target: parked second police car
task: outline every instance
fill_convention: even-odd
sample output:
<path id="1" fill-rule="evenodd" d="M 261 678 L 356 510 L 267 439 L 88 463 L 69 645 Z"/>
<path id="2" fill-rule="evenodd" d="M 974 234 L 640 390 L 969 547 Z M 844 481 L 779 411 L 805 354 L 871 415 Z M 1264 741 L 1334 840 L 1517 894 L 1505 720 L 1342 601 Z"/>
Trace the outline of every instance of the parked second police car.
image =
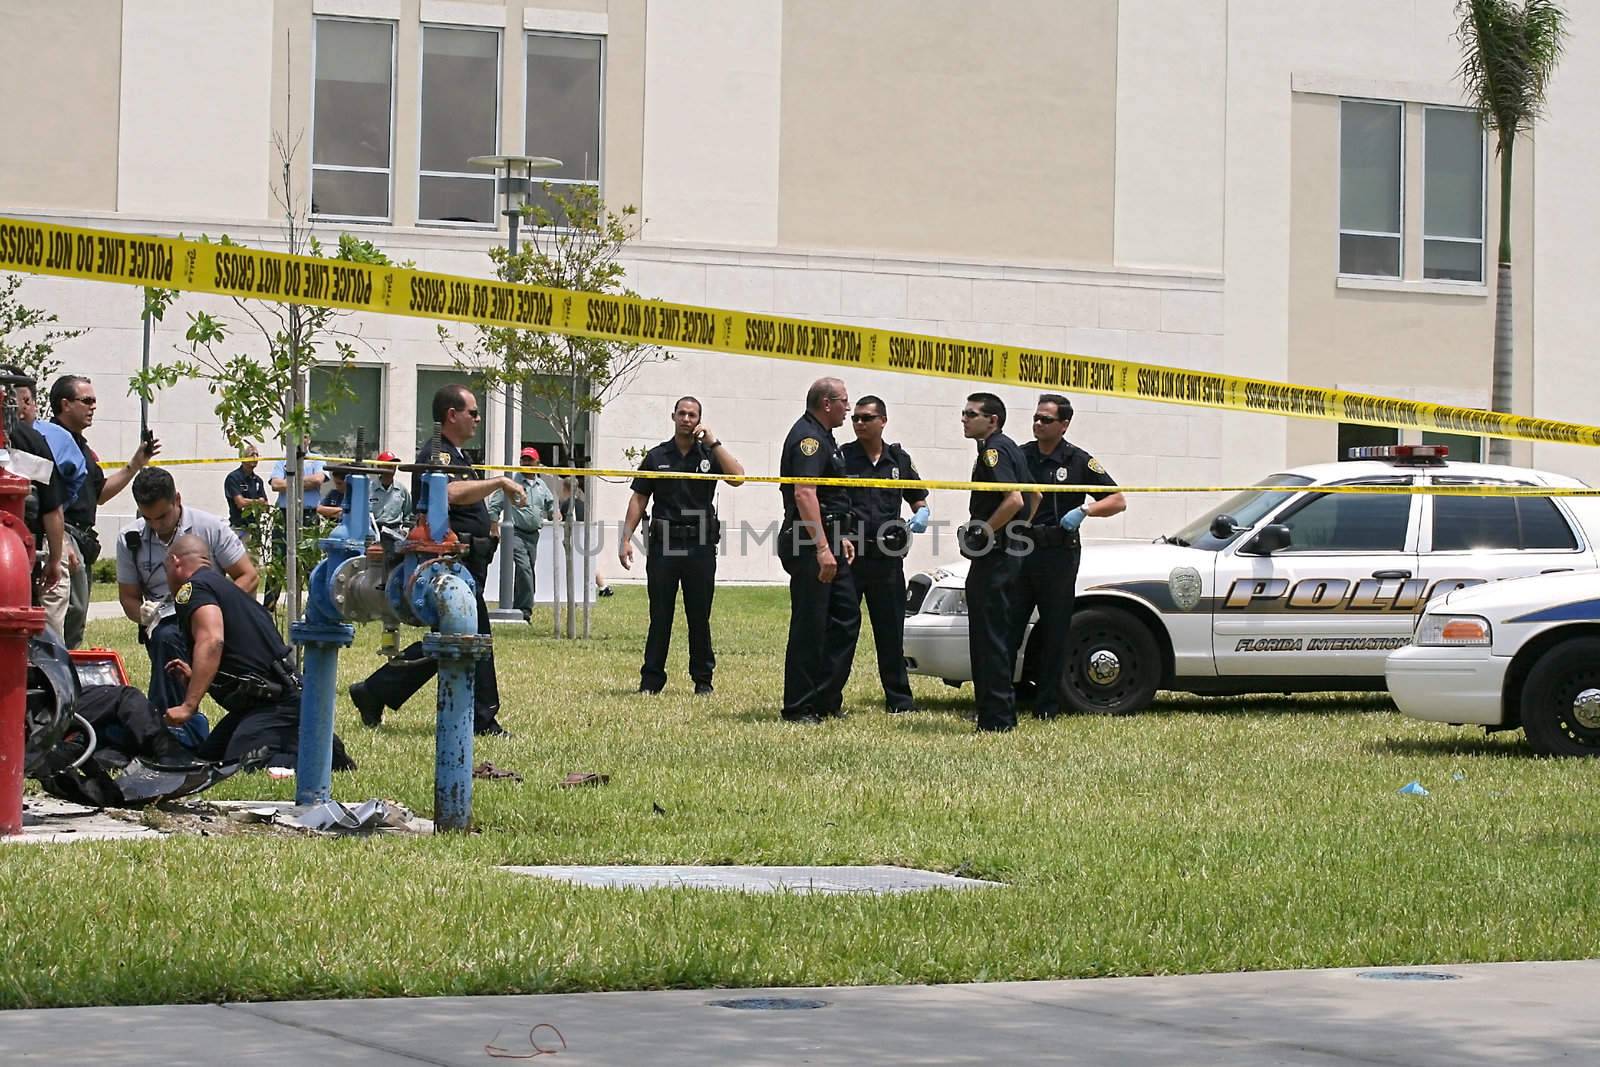
<path id="1" fill-rule="evenodd" d="M 1296 468 L 1264 479 L 1260 489 L 1243 492 L 1180 531 L 1148 544 L 1091 544 L 1083 554 L 1067 663 L 1039 664 L 1030 634 L 1019 657 L 1019 678 L 1047 668 L 1064 670 L 1063 699 L 1076 712 L 1127 713 L 1145 708 L 1160 689 L 1209 694 L 1384 689 L 1388 653 L 1409 644 L 1419 613 L 1430 600 L 1460 588 L 1513 577 L 1600 567 L 1600 500 L 1578 497 L 1429 495 L 1375 492 L 1318 492 L 1320 486 L 1487 485 L 1582 487 L 1574 478 L 1528 469 L 1449 461 L 1443 446 L 1389 446 L 1352 450 L 1352 461 Z M 957 684 L 970 680 L 964 593 L 964 561 L 910 579 L 904 645 L 909 670 Z"/>

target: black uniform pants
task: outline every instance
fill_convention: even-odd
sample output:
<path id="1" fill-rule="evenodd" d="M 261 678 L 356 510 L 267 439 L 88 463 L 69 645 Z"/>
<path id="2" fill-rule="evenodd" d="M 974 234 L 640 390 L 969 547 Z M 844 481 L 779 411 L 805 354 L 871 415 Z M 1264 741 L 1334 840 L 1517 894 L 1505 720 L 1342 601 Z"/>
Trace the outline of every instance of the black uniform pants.
<path id="1" fill-rule="evenodd" d="M 294 768 L 297 756 L 300 709 L 300 694 L 296 692 L 292 700 L 240 710 L 228 710 L 196 752 L 203 759 L 227 762 L 250 758 L 245 770 L 265 766 Z"/>
<path id="2" fill-rule="evenodd" d="M 1012 605 L 1021 561 L 997 546 L 985 556 L 972 560 L 966 581 L 965 592 L 968 610 L 969 650 L 974 681 L 978 727 L 982 730 L 1008 730 L 1016 725 L 1014 682 L 1015 651 L 1011 641 Z"/>
<path id="3" fill-rule="evenodd" d="M 115 762 L 123 762 L 135 755 L 166 757 L 171 751 L 163 739 L 171 739 L 163 715 L 152 706 L 145 694 L 133 686 L 113 685 L 84 685 L 74 710 L 92 725 L 98 737 L 97 753 L 120 753 L 123 758 Z"/>
<path id="4" fill-rule="evenodd" d="M 418 641 L 407 647 L 400 656 L 375 671 L 365 682 L 368 693 L 379 698 L 387 709 L 398 709 L 437 676 L 437 661 L 425 653 L 422 643 Z M 474 680 L 474 729 L 480 731 L 496 726 L 500 701 L 493 652 L 477 662 Z M 475 582 L 478 634 L 488 634 L 492 631 L 484 596 L 488 560 L 471 559 L 466 564 Z"/>
<path id="5" fill-rule="evenodd" d="M 690 678 L 697 684 L 712 684 L 715 663 L 710 623 L 718 549 L 713 545 L 663 544 L 652 536 L 646 558 L 647 587 L 649 602 L 649 625 L 639 688 L 657 692 L 666 685 L 666 669 L 679 590 L 681 586 L 688 633 Z"/>
<path id="6" fill-rule="evenodd" d="M 860 602 L 864 599 L 871 624 L 880 680 L 883 688 L 886 708 L 893 710 L 907 710 L 914 706 L 903 649 L 906 590 L 902 558 L 897 556 L 877 556 L 859 555 L 851 566 L 857 590 L 852 606 L 855 616 L 853 631 L 860 632 Z M 842 673 L 836 688 L 842 692 L 852 670 L 856 643 L 854 638 L 840 665 Z"/>
<path id="7" fill-rule="evenodd" d="M 786 649 L 782 714 L 787 720 L 807 715 L 836 715 L 842 706 L 843 664 L 853 653 L 861 620 L 852 566 L 836 551 L 837 570 L 833 582 L 821 582 L 816 551 L 803 547 L 797 551 L 780 551 L 779 559 L 789 576 L 791 615 Z"/>
<path id="8" fill-rule="evenodd" d="M 1082 551 L 1075 545 L 1034 550 L 1022 560 L 1012 609 L 1011 646 L 1015 655 L 1024 652 L 1023 640 L 1028 622 L 1036 607 L 1039 613 L 1033 644 L 1035 655 L 1029 662 L 1036 666 L 1037 688 L 1035 714 L 1041 717 L 1051 717 L 1061 712 L 1061 687 L 1067 664 L 1066 659 L 1071 620 L 1074 608 L 1075 584 Z"/>

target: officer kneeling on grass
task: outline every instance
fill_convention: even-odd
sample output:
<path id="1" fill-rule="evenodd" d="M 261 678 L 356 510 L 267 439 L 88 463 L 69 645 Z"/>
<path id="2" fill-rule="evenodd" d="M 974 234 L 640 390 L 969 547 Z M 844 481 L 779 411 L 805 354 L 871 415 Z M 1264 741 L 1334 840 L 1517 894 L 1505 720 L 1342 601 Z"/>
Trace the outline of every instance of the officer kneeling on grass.
<path id="1" fill-rule="evenodd" d="M 280 637 L 272 615 L 250 595 L 212 568 L 207 541 L 196 535 L 182 535 L 175 540 L 165 558 L 169 587 L 173 588 L 178 624 L 191 651 L 189 660 L 173 658 L 165 668 L 187 687 L 183 701 L 166 710 L 168 724 L 179 727 L 195 715 L 207 694 L 227 712 L 195 752 L 205 760 L 243 761 L 245 771 L 268 766 L 294 768 L 297 753 L 302 681 L 294 668 L 293 654 Z M 333 768 L 337 770 L 355 769 L 336 737 Z"/>
<path id="2" fill-rule="evenodd" d="M 1108 517 L 1126 510 L 1124 495 L 1110 491 L 1093 493 L 1094 501 L 1085 505 L 1086 493 L 1037 493 L 1028 526 L 1020 532 L 1032 548 L 1022 561 L 1015 600 L 1012 606 L 1011 648 L 1014 654 L 1022 649 L 1022 640 L 1035 606 L 1038 610 L 1036 717 L 1049 718 L 1061 713 L 1061 686 L 1067 666 L 1067 650 L 1081 551 L 1079 527 L 1087 517 Z M 1115 482 L 1095 457 L 1064 439 L 1074 411 L 1067 397 L 1057 394 L 1042 394 L 1033 417 L 1034 440 L 1021 448 L 1030 482 L 1064 485 L 1096 485 L 1115 487 Z"/>
<path id="3" fill-rule="evenodd" d="M 969 648 L 977 708 L 977 729 L 981 732 L 1006 732 L 1016 726 L 1013 678 L 1015 655 L 1010 636 L 1012 602 L 1025 546 L 1016 535 L 1013 524 L 1026 504 L 1022 493 L 1016 490 L 974 490 L 970 495 L 969 520 L 958 532 L 962 555 L 971 561 L 965 588 L 968 616 Z M 977 442 L 977 457 L 970 480 L 977 482 L 1018 483 L 1027 481 L 1025 462 L 1017 445 L 1001 431 L 1007 413 L 1003 401 L 991 392 L 970 394 L 961 413 L 964 436 Z"/>

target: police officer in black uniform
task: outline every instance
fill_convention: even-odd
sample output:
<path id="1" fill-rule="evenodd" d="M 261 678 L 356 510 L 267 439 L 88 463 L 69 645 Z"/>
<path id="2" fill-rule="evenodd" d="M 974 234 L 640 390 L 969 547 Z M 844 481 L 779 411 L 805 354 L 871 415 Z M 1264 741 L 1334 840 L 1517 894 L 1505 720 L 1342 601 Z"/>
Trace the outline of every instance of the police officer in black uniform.
<path id="1" fill-rule="evenodd" d="M 654 497 L 646 538 L 646 571 L 649 602 L 649 626 L 639 687 L 641 693 L 659 693 L 667 683 L 666 665 L 680 583 L 689 633 L 689 668 L 696 695 L 712 694 L 715 662 L 710 625 L 720 527 L 714 504 L 717 481 L 709 479 L 635 478 L 618 553 L 622 568 L 630 570 L 633 558 L 632 536 Z M 701 403 L 696 397 L 684 396 L 673 405 L 674 437 L 650 449 L 639 466 L 641 471 L 674 471 L 682 473 L 744 475 L 744 468 L 715 433 L 701 423 Z M 743 484 L 731 476 L 728 485 Z"/>
<path id="2" fill-rule="evenodd" d="M 780 487 L 785 516 L 777 537 L 777 556 L 790 578 L 791 615 L 786 648 L 782 716 L 785 721 L 813 724 L 842 713 L 842 661 L 854 648 L 860 620 L 852 570 L 856 547 L 850 537 L 853 529 L 848 494 L 844 487 L 785 482 Z M 839 378 L 821 378 L 808 388 L 805 412 L 790 430 L 782 448 L 779 476 L 844 478 L 843 462 L 832 432 L 843 423 L 849 409 L 847 389 Z"/>
<path id="3" fill-rule="evenodd" d="M 860 630 L 860 599 L 865 599 L 872 627 L 880 679 L 888 713 L 900 713 L 915 710 L 904 657 L 903 640 L 906 592 L 903 564 L 912 533 L 925 532 L 930 516 L 926 491 L 916 486 L 902 490 L 866 487 L 848 490 L 859 550 L 852 568 L 858 593 L 853 605 L 856 615 L 855 629 Z M 840 448 L 848 477 L 879 480 L 920 479 L 909 454 L 898 444 L 882 440 L 888 421 L 885 401 L 873 394 L 858 399 L 851 419 L 856 439 Z M 843 677 L 837 683 L 841 690 L 848 680 L 855 652 L 854 642 L 842 662 Z M 909 523 L 901 516 L 902 501 L 915 512 Z"/>
<path id="4" fill-rule="evenodd" d="M 206 540 L 197 535 L 187 534 L 176 537 L 165 559 L 169 587 L 173 589 L 178 625 L 191 651 L 188 659 L 171 659 L 164 668 L 186 686 L 185 698 L 165 711 L 168 725 L 181 726 L 194 716 L 207 694 L 228 712 L 195 751 L 201 758 L 229 762 L 243 759 L 246 770 L 267 766 L 293 768 L 296 759 L 302 686 L 290 648 L 282 640 L 272 615 L 251 595 L 212 567 Z M 353 769 L 336 738 L 334 769 Z"/>
<path id="5" fill-rule="evenodd" d="M 42 590 L 51 588 L 59 581 L 64 561 L 65 524 L 62 510 L 65 503 L 49 445 L 36 429 L 21 422 L 18 389 L 33 390 L 34 380 L 13 366 L 0 366 L 0 388 L 5 390 L 4 425 L 12 472 L 28 478 L 32 484 L 29 498 L 24 505 L 25 526 L 33 537 L 36 551 L 44 556 L 41 566 L 35 565 L 32 604 L 38 607 Z"/>
<path id="6" fill-rule="evenodd" d="M 1086 493 L 1041 492 L 1023 535 L 1032 550 L 1023 558 L 1012 613 L 1012 654 L 1020 653 L 1026 627 L 1036 607 L 1039 615 L 1028 672 L 1036 678 L 1037 691 L 1034 715 L 1047 719 L 1061 713 L 1061 687 L 1067 664 L 1067 649 L 1081 550 L 1078 528 L 1086 517 L 1108 517 L 1125 510 L 1125 499 L 1119 492 L 1093 492 L 1093 502 L 1085 505 Z M 1043 484 L 1116 486 L 1115 482 L 1095 457 L 1064 439 L 1074 411 L 1067 397 L 1057 394 L 1042 394 L 1033 417 L 1033 440 L 1021 448 L 1030 481 Z"/>
<path id="7" fill-rule="evenodd" d="M 484 478 L 460 448 L 475 436 L 482 415 L 476 398 L 465 386 L 453 383 L 441 387 L 433 396 L 433 420 L 440 425 L 439 450 L 436 454 L 428 442 L 419 450 L 416 463 L 460 467 L 462 472 L 450 475 L 448 488 L 450 529 L 471 548 L 463 562 L 474 580 L 479 634 L 489 634 L 491 625 L 484 597 L 488 568 L 499 542 L 485 501 L 498 490 L 519 505 L 526 501 L 526 489 L 510 477 Z M 437 661 L 426 653 L 419 640 L 363 681 L 350 686 L 350 697 L 367 727 L 378 727 L 386 709 L 398 709 L 437 674 Z M 477 662 L 474 686 L 474 732 L 479 735 L 509 736 L 497 719 L 500 702 L 493 653 Z M 420 522 L 428 509 L 421 472 L 413 472 L 411 490 Z"/>
<path id="8" fill-rule="evenodd" d="M 1019 490 L 974 490 L 970 495 L 969 522 L 958 531 L 962 554 L 971 561 L 965 588 L 968 611 L 969 648 L 977 708 L 977 729 L 981 732 L 1000 732 L 1015 728 L 1014 651 L 1010 638 L 1012 603 L 1024 546 L 1014 532 L 1014 521 L 1022 514 L 1027 501 Z M 1021 450 L 1002 430 L 1007 413 L 1002 399 L 991 393 L 971 393 L 961 413 L 964 436 L 977 442 L 977 457 L 970 480 L 1014 484 L 1028 481 Z"/>

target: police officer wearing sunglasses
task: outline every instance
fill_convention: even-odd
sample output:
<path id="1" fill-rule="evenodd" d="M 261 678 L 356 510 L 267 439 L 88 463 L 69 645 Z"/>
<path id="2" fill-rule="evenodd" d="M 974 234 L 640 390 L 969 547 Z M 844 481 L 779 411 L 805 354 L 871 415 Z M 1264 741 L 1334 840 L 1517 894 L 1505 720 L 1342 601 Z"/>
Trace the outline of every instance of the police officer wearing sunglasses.
<path id="1" fill-rule="evenodd" d="M 1081 551 L 1079 528 L 1086 517 L 1108 517 L 1126 510 L 1124 495 L 1113 491 L 1116 483 L 1095 457 L 1064 439 L 1074 411 L 1068 398 L 1058 394 L 1042 394 L 1033 417 L 1034 440 L 1021 447 L 1029 481 L 1043 484 L 1108 486 L 1107 492 L 1051 492 L 1034 495 L 1037 504 L 1028 517 L 1028 525 L 1020 531 L 1030 547 L 1021 564 L 1011 616 L 1011 646 L 1014 655 L 1022 649 L 1022 640 L 1034 609 L 1038 610 L 1036 653 L 1027 668 L 1038 679 L 1034 715 L 1047 719 L 1061 713 L 1061 686 L 1068 663 L 1068 643 Z"/>
<path id="2" fill-rule="evenodd" d="M 1015 534 L 1016 523 L 1036 496 L 1013 489 L 975 490 L 970 495 L 969 521 L 958 533 L 962 555 L 971 561 L 965 588 L 968 611 L 968 638 L 977 707 L 977 729 L 981 732 L 1004 732 L 1016 726 L 1014 679 L 1015 650 L 1010 638 L 1012 602 L 1025 546 Z M 1007 413 L 1002 399 L 991 393 L 970 394 L 961 414 L 964 435 L 978 444 L 971 481 L 1016 484 L 1028 481 L 1026 464 L 1015 442 L 1002 431 Z"/>
<path id="3" fill-rule="evenodd" d="M 919 487 L 904 488 L 866 487 L 848 490 L 860 549 L 853 567 L 856 582 L 855 631 L 859 633 L 861 599 L 865 599 L 871 623 L 886 708 L 891 714 L 915 710 L 903 650 L 906 591 L 903 562 L 910 545 L 910 534 L 925 532 L 930 518 L 926 490 Z M 920 479 L 911 458 L 898 443 L 886 443 L 883 438 L 888 419 L 885 401 L 871 394 L 857 400 L 851 419 L 856 439 L 840 447 L 847 477 L 879 480 Z M 847 681 L 856 649 L 854 640 L 842 663 L 843 677 L 838 684 L 841 689 Z M 910 506 L 914 513 L 909 522 L 902 517 L 902 503 Z"/>

